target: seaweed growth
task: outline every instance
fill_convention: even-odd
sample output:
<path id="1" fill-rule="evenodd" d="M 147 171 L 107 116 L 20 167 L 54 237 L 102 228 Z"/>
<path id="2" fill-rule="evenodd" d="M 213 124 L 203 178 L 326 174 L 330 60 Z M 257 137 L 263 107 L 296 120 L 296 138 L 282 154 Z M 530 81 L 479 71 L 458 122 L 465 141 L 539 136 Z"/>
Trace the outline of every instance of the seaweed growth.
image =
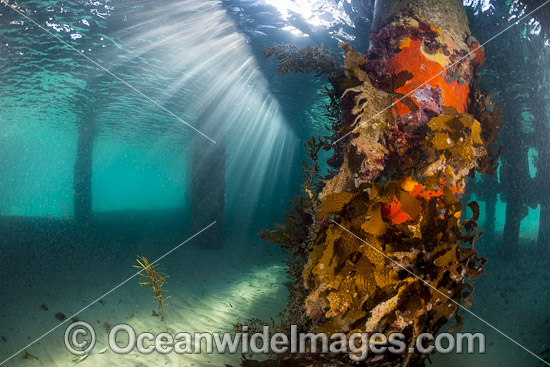
<path id="1" fill-rule="evenodd" d="M 481 104 L 489 102 L 475 87 L 469 97 L 478 104 L 470 103 L 478 121 L 466 108 L 470 85 L 463 83 L 474 78 L 468 65 L 449 71 L 452 75 L 439 74 L 455 55 L 446 49 L 455 47 L 454 43 L 433 26 L 422 24 L 418 18 L 401 19 L 396 18 L 372 36 L 381 38 L 400 33 L 398 39 L 379 41 L 376 55 L 387 55 L 374 62 L 344 44 L 346 78 L 340 83 L 347 88 L 342 95 L 343 125 L 352 127 L 348 148 L 338 174 L 326 184 L 319 196 L 321 209 L 316 216 L 320 227 L 303 273 L 309 294 L 305 304 L 308 317 L 319 322 L 318 330 L 330 334 L 360 332 L 403 333 L 409 346 L 422 331 L 436 333 L 454 315 L 461 326 L 462 319 L 458 314 L 458 305 L 471 305 L 473 286 L 467 282 L 482 274 L 485 260 L 477 256 L 474 243 L 481 233 L 476 231 L 479 208 L 476 202 L 468 204 L 474 214 L 471 219 L 460 222 L 463 209 L 458 197 L 465 191 L 465 179 L 472 171 L 490 172 L 495 164 L 488 149 L 494 141 L 500 122 L 498 113 L 485 113 Z M 422 365 L 425 357 L 415 352 L 404 356 L 386 355 L 368 363 L 402 366 Z M 368 72 L 373 72 L 391 82 L 373 82 Z M 434 50 L 426 50 L 426 44 L 438 43 Z M 421 88 L 425 80 L 435 80 Z"/>
<path id="2" fill-rule="evenodd" d="M 314 46 L 308 45 L 299 49 L 296 45 L 284 44 L 274 44 L 273 46 L 264 48 L 263 55 L 267 58 L 274 55 L 278 63 L 277 71 L 284 76 L 289 73 L 295 74 L 300 73 L 313 73 L 317 77 L 337 78 L 342 72 L 340 64 L 337 57 L 331 53 L 330 49 L 325 49 L 322 45 L 318 46 Z"/>
<path id="3" fill-rule="evenodd" d="M 302 272 L 312 245 L 317 233 L 317 229 L 315 216 L 319 209 L 318 193 L 322 187 L 321 182 L 320 168 L 318 161 L 318 154 L 321 149 L 326 149 L 327 143 L 321 138 L 312 137 L 309 141 L 304 142 L 304 146 L 308 160 L 302 161 L 302 169 L 304 182 L 302 186 L 303 193 L 293 198 L 291 209 L 285 213 L 285 219 L 283 223 L 275 223 L 275 228 L 260 232 L 260 237 L 271 244 L 278 244 L 291 256 L 286 262 L 286 268 L 287 278 L 291 281 L 287 284 L 290 294 L 289 301 L 282 315 L 282 323 L 276 327 L 281 332 L 289 332 L 291 325 L 299 325 L 304 331 L 317 327 L 312 324 L 312 320 L 306 317 L 305 310 L 303 306 L 308 293 L 305 288 L 302 280 Z M 242 326 L 241 322 L 234 325 L 236 330 L 240 330 Z M 255 319 L 254 324 L 258 324 L 258 319 Z M 273 323 L 272 330 L 276 329 Z"/>
<path id="4" fill-rule="evenodd" d="M 320 209 L 319 192 L 324 188 L 324 183 L 336 174 L 343 160 L 346 139 L 336 143 L 340 134 L 342 110 L 340 100 L 342 92 L 340 82 L 344 74 L 338 58 L 331 51 L 319 46 L 307 46 L 299 49 L 296 45 L 278 44 L 264 48 L 264 57 L 275 56 L 278 63 L 277 71 L 284 76 L 289 73 L 313 73 L 317 77 L 326 78 L 330 85 L 325 87 L 323 92 L 329 99 L 325 115 L 327 122 L 325 126 L 329 134 L 321 137 L 313 137 L 304 143 L 307 160 L 302 161 L 303 181 L 302 187 L 303 193 L 292 199 L 291 209 L 285 213 L 285 219 L 283 224 L 276 223 L 274 229 L 269 229 L 260 233 L 260 237 L 271 244 L 278 244 L 289 253 L 290 257 L 286 262 L 288 283 L 290 295 L 288 304 L 282 314 L 282 322 L 276 327 L 279 331 L 288 332 L 291 325 L 298 325 L 302 331 L 317 329 L 317 323 L 306 315 L 304 304 L 308 294 L 303 281 L 302 273 L 318 230 L 316 214 Z M 320 150 L 335 152 L 327 162 L 329 167 L 329 173 L 323 177 L 318 160 Z M 238 330 L 243 324 L 236 324 Z"/>
<path id="5" fill-rule="evenodd" d="M 332 88 L 325 90 L 331 101 L 327 111 L 329 136 L 311 139 L 305 145 L 309 162 L 304 162 L 304 194 L 293 200 L 294 207 L 287 212 L 284 224 L 260 234 L 267 242 L 278 243 L 291 254 L 287 272 L 293 282 L 289 287 L 291 295 L 283 316 L 282 331 L 287 331 L 290 324 L 297 324 L 300 331 L 351 334 L 355 332 L 403 333 L 406 345 L 412 347 L 419 334 L 425 332 L 437 333 L 454 315 L 458 323 L 452 330 L 458 330 L 462 324 L 459 307 L 472 305 L 473 286 L 468 282 L 482 274 L 486 259 L 479 257 L 475 249 L 479 208 L 476 202 L 467 203 L 473 217 L 461 220 L 464 208 L 459 199 L 465 192 L 466 177 L 475 173 L 493 173 L 499 157 L 489 150 L 497 138 L 501 123 L 501 110 L 494 106 L 488 94 L 476 88 L 476 71 L 483 63 L 483 51 L 476 48 L 477 42 L 464 28 L 465 40 L 456 40 L 410 10 L 398 13 L 371 35 L 371 48 L 367 54 L 359 54 L 350 45 L 342 44 L 345 62 L 342 72 L 331 71 L 335 65 L 322 69 L 307 49 L 301 52 L 295 47 L 278 45 L 266 49 L 266 56 L 276 55 L 281 74 L 314 71 L 319 76 L 328 76 Z M 417 353 L 369 357 L 361 365 L 422 366 L 427 357 Z M 307 353 L 303 355 L 283 355 L 281 359 L 300 365 L 303 357 L 313 366 L 352 364 L 351 356 L 340 354 L 318 355 Z M 332 169 L 327 176 L 321 177 L 317 156 L 321 149 L 334 151 L 328 163 Z M 463 57 L 473 50 L 471 57 Z"/>
<path id="6" fill-rule="evenodd" d="M 288 282 L 287 286 L 290 294 L 289 301 L 281 315 L 282 320 L 279 326 L 272 325 L 272 330 L 289 333 L 291 325 L 298 325 L 303 330 L 310 330 L 316 327 L 311 319 L 306 316 L 304 305 L 308 293 L 302 280 L 302 273 L 317 233 L 317 229 L 315 217 L 318 204 L 311 191 L 306 191 L 306 194 L 293 197 L 291 209 L 285 213 L 285 219 L 283 224 L 276 223 L 274 229 L 265 230 L 258 235 L 271 244 L 279 244 L 289 255 L 289 259 L 285 261 Z M 235 325 L 238 329 L 242 325 Z"/>
<path id="7" fill-rule="evenodd" d="M 139 275 L 149 280 L 148 281 L 140 282 L 140 286 L 151 286 L 155 295 L 154 298 L 158 301 L 160 316 L 164 324 L 166 330 L 167 328 L 165 318 L 164 309 L 165 301 L 166 301 L 173 296 L 164 297 L 162 293 L 166 291 L 162 288 L 166 283 L 167 275 L 157 270 L 158 264 L 150 265 L 148 261 L 145 257 L 138 256 L 137 261 L 139 265 L 133 265 L 133 267 L 140 269 Z M 141 273 L 145 269 L 145 274 Z"/>

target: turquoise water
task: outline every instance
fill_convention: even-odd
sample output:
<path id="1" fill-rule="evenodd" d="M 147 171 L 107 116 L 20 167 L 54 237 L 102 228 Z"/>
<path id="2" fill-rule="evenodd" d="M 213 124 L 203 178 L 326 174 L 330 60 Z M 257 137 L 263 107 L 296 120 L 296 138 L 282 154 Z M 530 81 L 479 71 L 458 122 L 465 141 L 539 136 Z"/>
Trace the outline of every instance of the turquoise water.
<path id="1" fill-rule="evenodd" d="M 181 320 L 179 327 L 229 331 L 233 323 L 253 317 L 276 318 L 286 303 L 284 252 L 263 242 L 256 233 L 282 221 L 293 196 L 301 192 L 303 144 L 311 135 L 325 135 L 325 81 L 304 74 L 284 78 L 275 72 L 275 62 L 262 57 L 263 46 L 275 43 L 320 44 L 337 52 L 338 41 L 349 41 L 359 50 L 367 48 L 372 6 L 370 1 L 173 0 L 19 1 L 4 0 L 0 2 L 0 255 L 3 263 L 0 273 L 0 363 L 10 357 L 5 366 L 66 366 L 75 363 L 62 344 L 64 325 L 36 344 L 28 344 L 61 323 L 53 316 L 56 311 L 69 317 L 132 275 L 136 255 L 157 259 L 216 220 L 216 231 L 192 241 L 163 261 L 173 281 L 170 291 L 175 295 L 168 318 Z M 550 357 L 549 321 L 548 245 L 537 243 L 541 217 L 541 199 L 547 196 L 545 185 L 534 187 L 524 183 L 541 175 L 541 162 L 546 156 L 539 141 L 535 106 L 543 107 L 547 125 L 550 116 L 547 88 L 550 77 L 548 39 L 539 21 L 530 20 L 485 45 L 486 62 L 478 83 L 493 93 L 497 103 L 505 109 L 502 143 L 504 150 L 496 188 L 488 190 L 496 195 L 494 233 L 479 240 L 478 251 L 490 259 L 486 274 L 476 281 L 476 296 L 472 310 L 548 361 Z M 541 366 L 539 360 L 474 318 L 466 319 L 465 330 L 485 331 L 491 343 L 487 356 L 435 356 L 435 366 Z M 151 328 L 152 297 L 133 280 L 105 299 L 108 309 L 97 305 L 78 316 L 112 324 L 135 317 L 143 328 Z M 465 1 L 473 34 L 483 42 L 525 13 L 520 2 Z M 524 158 L 523 172 L 517 171 L 518 196 L 526 196 L 518 243 L 519 253 L 509 256 L 501 252 L 507 205 L 500 191 L 513 180 L 501 172 L 516 155 Z M 129 359 L 96 353 L 80 364 L 84 366 L 133 365 L 208 365 L 225 362 L 224 356 L 185 361 Z M 75 208 L 75 183 L 79 150 L 84 156 L 81 168 L 90 191 L 91 218 L 80 219 Z M 486 228 L 486 204 L 474 187 L 469 198 L 480 200 L 480 229 Z M 92 130 L 88 145 L 79 142 L 83 126 Z M 24 359 L 23 349 L 37 358 Z M 238 364 L 240 355 L 227 361 Z"/>

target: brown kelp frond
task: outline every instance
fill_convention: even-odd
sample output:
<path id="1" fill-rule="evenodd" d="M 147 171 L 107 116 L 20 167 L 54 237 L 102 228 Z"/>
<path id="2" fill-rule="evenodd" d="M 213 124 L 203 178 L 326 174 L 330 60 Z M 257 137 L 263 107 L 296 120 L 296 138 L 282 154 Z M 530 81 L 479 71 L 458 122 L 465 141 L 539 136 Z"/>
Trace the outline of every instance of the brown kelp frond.
<path id="1" fill-rule="evenodd" d="M 139 265 L 133 265 L 133 267 L 143 270 L 138 274 L 149 281 L 141 282 L 140 283 L 141 286 L 151 286 L 154 292 L 154 298 L 158 301 L 160 314 L 162 320 L 166 328 L 164 309 L 165 302 L 173 296 L 164 297 L 162 293 L 167 291 L 162 288 L 166 284 L 166 280 L 169 276 L 162 272 L 158 271 L 158 264 L 151 265 L 145 257 L 138 256 L 137 261 Z"/>
<path id="2" fill-rule="evenodd" d="M 305 144 L 308 162 L 304 162 L 304 193 L 287 214 L 284 225 L 262 233 L 263 238 L 280 244 L 293 256 L 287 263 L 290 295 L 279 329 L 288 332 L 289 325 L 296 324 L 300 331 L 351 334 L 355 332 L 382 333 L 401 332 L 405 338 L 404 343 L 411 346 L 421 332 L 437 333 L 452 317 L 458 322 L 453 331 L 461 327 L 463 320 L 458 313 L 460 306 L 469 307 L 472 302 L 473 285 L 468 283 L 483 273 L 485 259 L 476 254 L 475 243 L 481 232 L 476 230 L 480 211 L 477 202 L 467 204 L 472 213 L 472 218 L 460 220 L 464 207 L 460 200 L 464 194 L 466 178 L 475 172 L 490 173 L 495 169 L 499 154 L 491 154 L 491 146 L 496 142 L 501 123 L 501 111 L 492 102 L 488 94 L 478 89 L 475 82 L 477 68 L 483 64 L 483 51 L 476 48 L 476 39 L 452 38 L 462 33 L 447 33 L 408 11 L 399 13 L 371 36 L 371 48 L 367 54 L 357 53 L 351 45 L 343 44 L 345 64 L 337 83 L 327 90 L 330 101 L 328 111 L 330 137 L 314 137 Z M 422 366 L 427 357 L 418 353 L 369 357 L 363 365 L 392 366 Z M 293 364 L 306 356 L 307 365 L 320 366 L 352 363 L 346 355 L 288 355 L 279 357 Z M 333 148 L 333 158 L 327 162 L 334 170 L 321 182 L 318 161 L 319 151 Z M 307 71 L 293 65 L 296 55 L 278 58 L 281 73 Z M 274 49 L 266 48 L 266 57 L 277 53 Z M 290 54 L 281 49 L 280 55 Z M 473 48 L 471 57 L 465 58 Z"/>
<path id="3" fill-rule="evenodd" d="M 443 185 L 436 191 L 429 190 L 408 178 L 382 184 L 366 184 L 364 192 L 350 197 L 327 196 L 320 216 L 333 216 L 339 224 L 366 241 L 365 243 L 351 235 L 340 226 L 329 225 L 321 229 L 304 268 L 306 287 L 309 292 L 305 305 L 308 317 L 321 322 L 319 330 L 330 334 L 338 332 L 348 333 L 358 329 L 367 333 L 379 332 L 386 333 L 397 330 L 405 335 L 408 343 L 421 332 L 437 332 L 458 310 L 457 303 L 470 304 L 473 287 L 466 282 L 482 274 L 485 259 L 479 258 L 475 250 L 475 241 L 480 233 L 474 231 L 479 213 L 477 205 L 473 203 L 469 204 L 473 214 L 472 219 L 459 223 L 462 206 L 451 188 Z M 407 270 L 426 281 L 431 287 L 410 274 Z M 410 358 L 422 358 L 418 354 Z M 390 262 L 387 257 L 391 258 L 395 263 Z"/>
<path id="4" fill-rule="evenodd" d="M 496 106 L 492 100 L 488 92 L 478 88 L 477 81 L 473 81 L 470 87 L 470 91 L 468 109 L 475 119 L 480 122 L 482 127 L 481 138 L 487 147 L 492 146 L 497 140 L 499 132 L 502 126 L 502 117 L 503 109 Z M 492 174 L 496 172 L 502 147 L 499 147 L 496 153 L 492 153 L 488 147 L 488 155 L 480 161 L 477 172 L 485 174 Z"/>

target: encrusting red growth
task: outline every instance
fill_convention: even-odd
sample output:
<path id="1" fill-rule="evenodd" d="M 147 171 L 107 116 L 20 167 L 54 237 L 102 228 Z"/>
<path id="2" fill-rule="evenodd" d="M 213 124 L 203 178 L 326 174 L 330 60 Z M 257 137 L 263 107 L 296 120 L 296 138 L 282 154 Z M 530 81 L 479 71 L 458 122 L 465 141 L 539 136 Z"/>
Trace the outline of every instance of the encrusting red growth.
<path id="1" fill-rule="evenodd" d="M 473 55 L 468 53 L 478 45 L 467 35 L 470 45 L 464 40 L 458 43 L 439 29 L 410 13 L 400 13 L 371 35 L 371 48 L 367 54 L 359 54 L 350 45 L 343 45 L 345 58 L 345 76 L 341 82 L 343 91 L 341 101 L 344 131 L 351 131 L 342 165 L 336 175 L 326 182 L 318 197 L 320 208 L 316 214 L 318 230 L 303 274 L 308 295 L 305 303 L 306 315 L 317 323 L 320 332 L 403 332 L 409 342 L 422 332 L 437 332 L 458 310 L 456 304 L 471 296 L 472 287 L 466 282 L 477 277 L 483 270 L 484 259 L 479 258 L 474 247 L 479 208 L 475 202 L 468 204 L 472 210 L 472 218 L 461 221 L 462 205 L 458 199 L 464 192 L 466 176 L 476 169 L 483 168 L 490 162 L 488 148 L 494 140 L 483 140 L 494 130 L 492 118 L 478 121 L 468 110 L 470 83 L 478 66 L 484 61 L 481 47 Z M 431 286 L 444 292 L 445 297 L 402 270 L 402 265 L 422 279 L 429 279 Z M 410 365 L 419 355 L 408 355 L 401 360 L 401 366 Z M 388 261 L 386 255 L 400 265 Z"/>
<path id="2" fill-rule="evenodd" d="M 427 189 L 421 184 L 413 180 L 412 177 L 406 177 L 402 183 L 402 189 L 410 194 L 414 198 L 422 201 L 427 202 L 432 198 L 438 198 L 444 196 L 445 181 L 444 176 L 440 178 L 440 186 L 438 190 L 431 190 Z M 394 195 L 394 200 L 390 203 L 382 203 L 382 216 L 390 221 L 390 223 L 394 225 L 401 224 L 412 221 L 414 219 L 402 209 L 402 204 L 397 196 Z M 462 194 L 462 191 L 459 187 L 455 186 L 450 188 L 451 192 L 454 195 Z M 457 214 L 459 219 L 461 211 L 460 210 Z"/>
<path id="3" fill-rule="evenodd" d="M 383 217 L 387 218 L 391 220 L 391 224 L 395 225 L 404 223 L 413 219 L 410 216 L 402 210 L 402 205 L 397 196 L 394 196 L 394 200 L 390 203 L 383 203 L 381 208 Z"/>
<path id="4" fill-rule="evenodd" d="M 403 71 L 407 71 L 413 73 L 413 78 L 405 83 L 402 87 L 395 89 L 395 92 L 405 95 L 411 93 L 411 97 L 414 101 L 416 105 L 420 108 L 420 102 L 413 92 L 418 89 L 422 89 L 428 85 L 439 90 L 441 94 L 441 100 L 444 106 L 449 106 L 453 107 L 460 113 L 466 112 L 467 99 L 469 91 L 469 84 L 459 85 L 459 81 L 453 80 L 450 84 L 446 80 L 447 72 L 444 65 L 449 64 L 448 57 L 441 55 L 442 62 L 438 62 L 428 59 L 422 50 L 423 40 L 407 38 L 402 44 L 401 49 L 390 62 L 388 66 L 392 73 L 396 75 Z M 397 100 L 396 106 L 400 115 L 411 112 L 410 108 L 401 102 Z"/>
<path id="5" fill-rule="evenodd" d="M 300 224 L 311 215 L 311 224 L 294 230 L 281 226 L 270 234 L 274 242 L 285 242 L 293 249 L 304 249 L 304 264 L 291 268 L 300 296 L 295 298 L 294 314 L 303 327 L 326 333 L 403 333 L 406 345 L 412 345 L 422 332 L 436 333 L 455 315 L 459 329 L 463 320 L 457 313 L 459 304 L 471 305 L 473 288 L 468 282 L 481 275 L 486 260 L 478 256 L 475 246 L 479 208 L 476 202 L 467 203 L 472 213 L 471 218 L 460 218 L 464 212 L 460 197 L 464 194 L 466 177 L 474 172 L 493 173 L 498 159 L 488 149 L 496 141 L 500 125 L 500 110 L 493 105 L 488 94 L 477 88 L 474 75 L 483 60 L 483 51 L 468 30 L 465 12 L 452 29 L 440 24 L 446 32 L 429 23 L 414 7 L 416 1 L 386 3 L 403 5 L 399 11 L 394 11 L 370 34 L 371 48 L 363 55 L 347 44 L 342 44 L 345 59 L 344 72 L 338 83 L 339 131 L 329 138 L 338 143 L 334 151 L 339 163 L 338 170 L 316 188 L 306 190 L 309 207 L 286 215 L 289 222 Z M 402 366 L 421 365 L 426 356 L 418 353 L 369 358 L 365 365 Z M 459 1 L 432 0 L 434 6 L 442 4 L 462 6 Z M 343 360 L 343 365 L 350 365 L 349 360 Z"/>
<path id="6" fill-rule="evenodd" d="M 480 46 L 478 42 L 473 42 L 471 46 L 471 48 L 475 56 L 472 61 L 479 66 L 483 65 L 484 61 L 484 52 L 483 47 Z"/>

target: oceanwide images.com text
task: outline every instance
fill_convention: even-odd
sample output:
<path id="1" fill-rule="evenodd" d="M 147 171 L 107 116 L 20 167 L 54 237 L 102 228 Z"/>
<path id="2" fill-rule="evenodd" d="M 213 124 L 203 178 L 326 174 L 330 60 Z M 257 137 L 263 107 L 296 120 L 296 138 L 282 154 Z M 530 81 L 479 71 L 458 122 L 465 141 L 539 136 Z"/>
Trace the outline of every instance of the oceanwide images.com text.
<path id="1" fill-rule="evenodd" d="M 243 326 L 241 332 L 232 333 L 188 332 L 181 332 L 174 334 L 163 332 L 156 334 L 149 332 L 138 333 L 128 324 L 119 324 L 111 328 L 108 337 L 109 349 L 118 354 L 127 354 L 134 351 L 144 354 L 150 354 L 156 352 L 160 354 L 198 354 L 202 353 L 211 354 L 215 351 L 220 354 L 254 353 L 258 354 L 311 353 L 347 353 L 352 360 L 365 360 L 369 354 L 399 353 L 431 353 L 435 351 L 439 353 L 485 353 L 485 336 L 481 333 L 441 333 L 436 336 L 428 333 L 420 334 L 413 345 L 407 345 L 405 336 L 399 332 L 387 335 L 380 333 L 355 333 L 348 335 L 344 333 L 334 333 L 329 335 L 322 333 L 299 333 L 296 325 L 291 326 L 290 335 L 282 333 L 270 333 L 269 326 L 264 326 L 261 332 L 249 333 L 247 325 Z M 96 345 L 96 333 L 91 324 L 80 321 L 69 325 L 65 332 L 64 339 L 67 350 L 76 355 L 84 355 L 90 353 Z"/>

